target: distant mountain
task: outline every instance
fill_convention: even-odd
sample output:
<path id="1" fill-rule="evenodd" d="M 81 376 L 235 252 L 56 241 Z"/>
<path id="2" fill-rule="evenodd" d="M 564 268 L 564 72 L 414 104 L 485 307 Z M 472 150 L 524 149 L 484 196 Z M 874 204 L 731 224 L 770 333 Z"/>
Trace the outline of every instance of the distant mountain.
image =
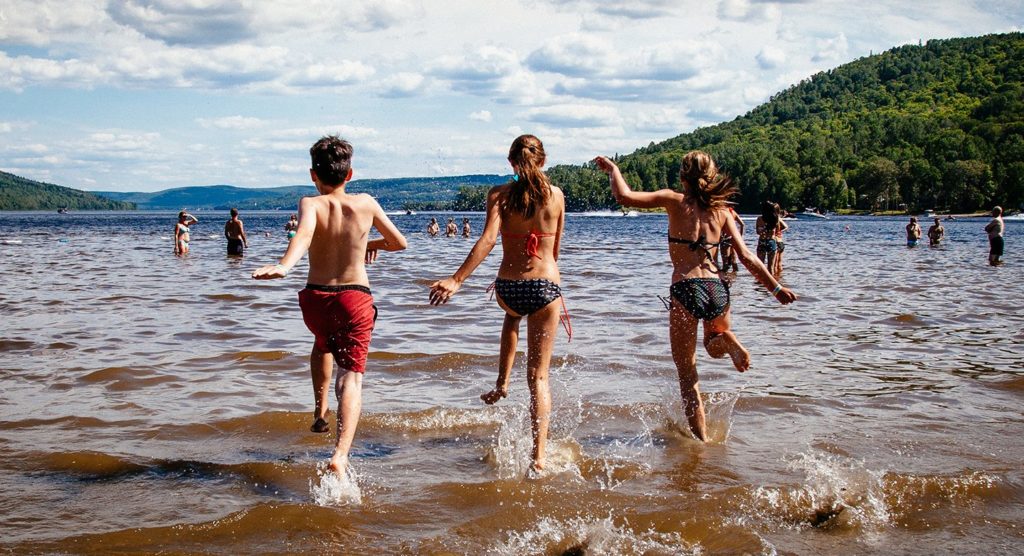
<path id="1" fill-rule="evenodd" d="M 39 182 L 0 171 L 0 210 L 56 210 L 63 208 L 74 210 L 132 210 L 136 208 L 133 203 L 104 198 L 88 192 L 47 183 Z"/>
<path id="2" fill-rule="evenodd" d="M 302 185 L 265 188 L 246 188 L 227 185 L 183 187 L 148 193 L 138 192 L 93 192 L 97 195 L 114 200 L 134 203 L 139 209 L 149 210 L 210 209 L 225 209 L 233 207 L 254 210 L 278 209 L 291 210 L 296 208 L 301 197 L 317 194 L 313 185 Z M 397 210 L 405 208 L 436 207 L 445 206 L 457 197 L 460 187 L 490 186 L 506 183 L 510 176 L 490 175 L 468 175 L 450 177 L 427 177 L 354 180 L 347 187 L 347 191 L 354 193 L 368 193 L 374 196 L 385 210 Z"/>

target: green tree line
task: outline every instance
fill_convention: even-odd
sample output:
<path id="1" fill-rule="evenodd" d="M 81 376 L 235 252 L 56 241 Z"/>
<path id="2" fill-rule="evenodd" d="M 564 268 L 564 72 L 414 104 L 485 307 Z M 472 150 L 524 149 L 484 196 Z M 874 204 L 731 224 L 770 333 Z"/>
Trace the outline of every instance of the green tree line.
<path id="1" fill-rule="evenodd" d="M 136 208 L 134 204 L 107 199 L 82 191 L 56 185 L 38 182 L 0 171 L 0 210 L 56 210 L 63 208 L 74 210 L 132 210 Z"/>
<path id="2" fill-rule="evenodd" d="M 792 210 L 812 206 L 820 209 L 907 210 L 933 209 L 963 212 L 989 208 L 993 204 L 1019 208 L 1024 199 L 1024 37 L 1020 32 L 971 38 L 949 39 L 899 47 L 815 75 L 772 97 L 769 101 L 735 120 L 698 129 L 617 158 L 625 177 L 634 188 L 647 191 L 678 186 L 679 160 L 692 149 L 709 151 L 723 170 L 737 180 L 743 193 L 738 199 L 740 210 L 755 211 L 763 200 L 773 200 Z M 566 194 L 567 209 L 575 211 L 615 208 L 605 176 L 589 164 L 552 166 L 547 174 Z M 466 206 L 482 198 L 482 193 L 461 189 L 453 205 Z"/>

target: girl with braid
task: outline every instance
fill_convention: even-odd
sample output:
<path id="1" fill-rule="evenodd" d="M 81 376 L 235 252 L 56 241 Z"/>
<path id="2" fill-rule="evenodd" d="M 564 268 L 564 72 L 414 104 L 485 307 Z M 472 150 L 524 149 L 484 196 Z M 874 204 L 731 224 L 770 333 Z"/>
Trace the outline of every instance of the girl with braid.
<path id="1" fill-rule="evenodd" d="M 703 345 L 712 358 L 722 358 L 729 354 L 737 371 L 743 372 L 750 367 L 750 355 L 730 328 L 730 299 L 728 282 L 722 280 L 715 259 L 724 235 L 741 238 L 726 201 L 739 191 L 730 178 L 719 173 L 713 159 L 703 151 L 692 151 L 684 156 L 680 170 L 681 190 L 663 189 L 654 192 L 632 191 L 614 161 L 602 156 L 595 158 L 596 166 L 609 175 L 613 195 L 620 205 L 641 208 L 662 208 L 667 212 L 669 253 L 673 266 L 669 330 L 673 359 L 677 368 L 680 390 L 685 413 L 694 436 L 704 442 L 707 438 L 704 410 L 700 395 L 696 365 L 697 321 L 704 321 Z M 732 243 L 741 263 L 784 305 L 797 299 L 797 295 L 780 284 L 741 240 Z"/>
<path id="2" fill-rule="evenodd" d="M 500 344 L 498 378 L 495 388 L 480 397 L 485 403 L 492 404 L 507 396 L 511 371 L 516 351 L 521 319 L 527 319 L 527 377 L 531 398 L 530 406 L 533 440 L 531 475 L 540 472 L 544 466 L 551 407 L 548 374 L 556 330 L 564 307 L 561 297 L 559 268 L 557 263 L 564 224 L 564 196 L 560 189 L 552 185 L 542 170 L 547 158 L 541 141 L 533 135 L 521 135 L 510 146 L 508 160 L 514 172 L 512 182 L 492 188 L 487 195 L 486 218 L 482 234 L 460 267 L 451 277 L 434 282 L 431 286 L 430 301 L 433 306 L 447 303 L 496 245 L 500 233 L 503 256 L 494 285 L 498 304 L 505 312 Z M 562 323 L 571 331 L 567 319 Z"/>

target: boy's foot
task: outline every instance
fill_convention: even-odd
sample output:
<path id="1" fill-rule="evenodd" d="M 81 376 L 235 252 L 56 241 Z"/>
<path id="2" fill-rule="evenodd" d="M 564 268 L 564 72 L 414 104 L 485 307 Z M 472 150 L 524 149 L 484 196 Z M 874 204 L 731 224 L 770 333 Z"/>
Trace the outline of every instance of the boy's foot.
<path id="1" fill-rule="evenodd" d="M 543 473 L 544 465 L 544 461 L 534 461 L 530 466 L 527 471 L 526 476 L 527 479 L 536 479 L 541 477 Z"/>
<path id="2" fill-rule="evenodd" d="M 486 404 L 491 405 L 495 403 L 502 398 L 507 397 L 507 390 L 503 388 L 495 388 L 489 392 L 481 395 L 480 397 Z"/>
<path id="3" fill-rule="evenodd" d="M 329 432 L 330 428 L 328 423 L 325 419 L 321 418 L 317 418 L 311 426 L 309 431 L 316 433 L 325 433 Z"/>
<path id="4" fill-rule="evenodd" d="M 328 470 L 336 474 L 340 477 L 344 478 L 348 462 L 346 457 L 332 457 L 328 465 Z"/>

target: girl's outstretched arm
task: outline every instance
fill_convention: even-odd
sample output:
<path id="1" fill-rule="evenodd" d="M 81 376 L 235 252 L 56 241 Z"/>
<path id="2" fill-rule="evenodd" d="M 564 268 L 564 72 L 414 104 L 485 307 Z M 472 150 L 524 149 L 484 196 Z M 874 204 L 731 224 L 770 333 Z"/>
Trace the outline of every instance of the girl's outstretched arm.
<path id="1" fill-rule="evenodd" d="M 602 156 L 598 156 L 593 160 L 599 169 L 609 175 L 609 180 L 613 195 L 617 202 L 624 206 L 640 208 L 649 208 L 664 207 L 670 202 L 676 200 L 679 194 L 669 189 L 664 189 L 653 192 L 633 191 L 624 179 L 618 166 L 609 158 Z"/>
<path id="2" fill-rule="evenodd" d="M 760 260 L 749 250 L 742 240 L 733 242 L 733 247 L 740 261 L 754 277 L 772 293 L 781 304 L 788 304 L 798 299 L 797 295 L 791 290 L 782 286 L 772 275 Z M 740 238 L 736 225 L 732 218 L 725 218 L 724 229 L 735 238 Z"/>
<path id="3" fill-rule="evenodd" d="M 488 193 L 487 206 L 487 214 L 483 232 L 458 270 L 450 277 L 431 283 L 429 297 L 431 305 L 438 305 L 445 304 L 460 289 L 462 284 L 485 259 L 496 245 L 501 223 L 500 206 L 498 202 L 502 186 L 496 186 Z"/>

